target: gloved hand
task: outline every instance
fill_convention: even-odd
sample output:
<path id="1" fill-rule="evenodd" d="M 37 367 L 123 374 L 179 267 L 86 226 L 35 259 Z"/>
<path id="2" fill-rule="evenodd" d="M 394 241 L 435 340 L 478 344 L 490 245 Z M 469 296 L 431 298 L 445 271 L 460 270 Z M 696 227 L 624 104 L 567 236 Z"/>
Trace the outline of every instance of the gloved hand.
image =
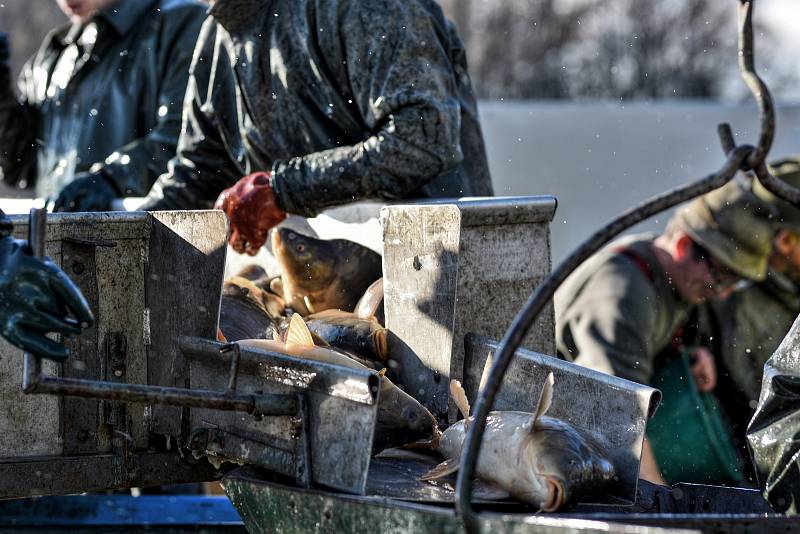
<path id="1" fill-rule="evenodd" d="M 717 372 L 714 358 L 710 351 L 705 347 L 696 347 L 690 350 L 691 373 L 700 392 L 710 392 L 715 388 L 717 380 Z"/>
<path id="2" fill-rule="evenodd" d="M 254 256 L 265 243 L 270 229 L 285 219 L 287 214 L 279 205 L 276 195 L 271 185 L 271 175 L 266 172 L 257 172 L 244 177 L 233 186 L 223 191 L 218 198 L 215 204 L 215 209 L 220 209 L 225 212 L 229 220 L 231 227 L 230 245 L 239 253 L 246 253 Z"/>
<path id="3" fill-rule="evenodd" d="M 27 242 L 8 237 L 0 238 L 0 333 L 14 345 L 36 355 L 60 361 L 68 357 L 68 350 L 61 344 L 47 338 L 45 333 L 79 334 L 82 328 L 93 324 L 94 318 L 87 302 L 73 282 L 50 259 L 40 260 L 33 256 Z M 72 312 L 74 318 L 68 317 L 68 311 Z"/>
<path id="4" fill-rule="evenodd" d="M 54 202 L 53 212 L 78 212 L 107 211 L 111 209 L 113 200 L 122 196 L 112 181 L 100 172 L 96 173 L 84 173 L 79 175 L 61 190 Z"/>

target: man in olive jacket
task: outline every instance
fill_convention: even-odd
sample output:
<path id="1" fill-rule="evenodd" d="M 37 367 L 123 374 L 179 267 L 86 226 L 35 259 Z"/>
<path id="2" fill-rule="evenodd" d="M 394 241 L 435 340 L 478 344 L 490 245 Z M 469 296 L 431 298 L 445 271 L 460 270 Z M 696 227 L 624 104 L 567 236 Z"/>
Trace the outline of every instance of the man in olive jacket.
<path id="1" fill-rule="evenodd" d="M 748 179 L 753 192 L 776 210 L 772 220 L 776 230 L 769 259 L 769 267 L 765 281 L 749 284 L 724 301 L 714 302 L 704 308 L 701 316 L 701 325 L 721 366 L 724 388 L 718 394 L 732 423 L 736 438 L 742 437 L 759 401 L 764 365 L 773 354 L 800 313 L 800 209 L 774 196 L 756 180 Z M 769 167 L 772 174 L 795 187 L 800 187 L 800 158 L 796 156 L 772 162 Z"/>
<path id="2" fill-rule="evenodd" d="M 257 233 L 248 237 L 247 250 L 254 253 L 266 238 L 266 231 L 285 216 L 286 212 L 309 217 L 328 207 L 363 199 L 393 199 L 439 197 L 482 196 L 492 194 L 484 146 L 463 47 L 453 27 L 434 0 L 216 0 L 199 37 L 184 106 L 184 124 L 176 158 L 151 191 L 145 209 L 210 208 L 221 193 L 251 174 L 225 207 L 235 231 Z M 248 221 L 237 220 L 236 211 L 252 215 Z"/>
<path id="3" fill-rule="evenodd" d="M 652 377 L 656 356 L 669 346 L 679 329 L 687 323 L 691 308 L 710 300 L 728 297 L 741 279 L 763 280 L 766 275 L 768 257 L 774 232 L 771 208 L 735 180 L 677 209 L 663 234 L 630 236 L 616 241 L 586 261 L 569 277 L 555 295 L 556 342 L 559 355 L 578 364 L 648 385 Z M 707 349 L 692 350 L 697 362 L 691 371 L 702 392 L 715 388 L 716 376 L 713 357 Z M 642 455 L 641 477 L 654 482 L 664 483 L 646 440 Z"/>
<path id="4" fill-rule="evenodd" d="M 54 199 L 56 210 L 84 211 L 109 209 L 112 198 L 145 195 L 174 155 L 180 128 L 182 104 L 194 45 L 205 15 L 205 6 L 193 0 L 82 0 L 75 2 L 58 1 L 71 23 L 51 31 L 38 51 L 24 67 L 17 84 L 19 95 L 15 94 L 7 62 L 8 51 L 0 52 L 0 173 L 7 184 L 25 188 L 35 185 L 37 196 Z"/>

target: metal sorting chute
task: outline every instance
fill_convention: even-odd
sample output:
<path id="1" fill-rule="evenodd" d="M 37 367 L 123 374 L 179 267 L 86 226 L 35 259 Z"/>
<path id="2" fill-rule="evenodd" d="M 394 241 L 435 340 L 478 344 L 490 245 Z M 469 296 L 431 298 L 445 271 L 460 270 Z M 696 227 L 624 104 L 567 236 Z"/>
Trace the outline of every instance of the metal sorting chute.
<path id="1" fill-rule="evenodd" d="M 253 417 L 246 414 L 234 414 L 208 409 L 192 409 L 190 419 L 193 432 L 188 445 L 190 449 L 209 458 L 256 465 L 296 479 L 302 485 L 319 484 L 351 493 L 364 494 L 376 420 L 379 378 L 375 372 L 348 368 L 235 345 L 228 351 L 238 363 L 238 373 L 224 373 L 231 360 L 222 353 L 231 346 L 199 338 L 182 338 L 180 348 L 190 361 L 190 381 L 193 387 L 214 390 L 226 388 L 243 393 L 259 394 L 264 391 L 298 398 L 297 413 L 281 417 Z"/>
<path id="2" fill-rule="evenodd" d="M 533 411 L 547 375 L 552 371 L 555 381 L 553 400 L 548 415 L 564 420 L 599 437 L 604 441 L 617 474 L 618 479 L 606 490 L 606 494 L 632 504 L 636 498 L 640 460 L 646 425 L 660 403 L 661 393 L 656 389 L 580 366 L 569 362 L 524 349 L 518 349 L 494 401 L 494 410 Z M 464 388 L 468 399 L 475 399 L 492 365 L 499 343 L 481 336 L 467 334 L 466 341 Z"/>
<path id="3" fill-rule="evenodd" d="M 287 356 L 215 342 L 219 311 L 227 231 L 224 215 L 216 211 L 135 213 L 54 214 L 48 222 L 44 211 L 33 210 L 29 221 L 15 217 L 16 236 L 28 238 L 38 255 L 48 255 L 68 273 L 86 296 L 97 321 L 81 335 L 64 339 L 72 355 L 63 363 L 48 362 L 28 354 L 24 355 L 23 392 L 19 391 L 19 351 L 4 342 L 0 346 L 0 381 L 5 407 L 0 418 L 0 498 L 64 493 L 218 479 L 223 472 L 184 453 L 186 447 L 198 456 L 261 466 L 295 479 L 302 487 L 314 483 L 354 493 L 364 493 L 377 411 L 378 373 L 294 359 Z"/>
<path id="4" fill-rule="evenodd" d="M 556 199 L 549 196 L 450 199 L 411 205 L 405 204 L 386 206 L 380 211 L 384 235 L 384 256 L 383 260 L 386 324 L 391 333 L 390 352 L 399 365 L 398 373 L 402 383 L 413 387 L 412 394 L 437 416 L 455 423 L 457 413 L 453 404 L 448 411 L 449 378 L 460 379 L 464 372 L 464 335 L 470 331 L 497 338 L 501 337 L 526 294 L 543 281 L 550 271 L 550 224 L 556 208 Z M 555 353 L 553 312 L 550 306 L 523 342 L 526 348 L 549 354 Z"/>

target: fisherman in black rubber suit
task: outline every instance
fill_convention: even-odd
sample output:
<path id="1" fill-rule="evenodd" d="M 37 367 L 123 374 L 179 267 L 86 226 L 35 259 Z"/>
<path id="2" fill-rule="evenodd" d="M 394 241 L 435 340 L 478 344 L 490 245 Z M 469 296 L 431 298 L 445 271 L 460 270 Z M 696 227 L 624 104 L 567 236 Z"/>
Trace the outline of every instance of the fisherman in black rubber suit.
<path id="1" fill-rule="evenodd" d="M 0 174 L 7 184 L 23 188 L 36 186 L 36 196 L 55 199 L 55 211 L 90 211 L 110 209 L 112 199 L 127 196 L 144 196 L 175 154 L 181 123 L 182 104 L 194 45 L 205 15 L 205 5 L 193 0 L 57 0 L 71 23 L 54 30 L 47 36 L 38 52 L 25 65 L 18 80 L 19 97 L 15 93 L 8 63 L 8 48 L 5 37 L 0 33 Z"/>
<path id="2" fill-rule="evenodd" d="M 215 0 L 198 41 L 184 104 L 184 122 L 177 155 L 151 192 L 144 209 L 208 209 L 228 187 L 219 204 L 228 214 L 233 230 L 231 243 L 236 250 L 255 253 L 266 240 L 268 230 L 290 213 L 310 217 L 325 208 L 363 199 L 393 199 L 492 195 L 492 190 L 475 100 L 467 70 L 464 48 L 451 24 L 432 0 Z"/>
<path id="3" fill-rule="evenodd" d="M 11 237 L 12 223 L 0 209 L 0 334 L 15 346 L 39 356 L 57 360 L 67 359 L 68 353 L 66 347 L 46 337 L 45 333 L 77 334 L 94 322 L 89 305 L 79 290 L 63 271 L 48 259 L 39 260 L 33 256 L 27 242 Z M 75 318 L 69 317 L 69 310 Z"/>

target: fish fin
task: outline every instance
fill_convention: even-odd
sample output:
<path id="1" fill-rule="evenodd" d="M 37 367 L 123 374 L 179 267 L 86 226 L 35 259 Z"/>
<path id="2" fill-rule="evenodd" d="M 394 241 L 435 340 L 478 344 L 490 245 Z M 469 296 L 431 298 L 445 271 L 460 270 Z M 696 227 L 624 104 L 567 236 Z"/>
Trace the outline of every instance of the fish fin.
<path id="1" fill-rule="evenodd" d="M 291 318 L 289 327 L 286 333 L 286 339 L 285 341 L 287 348 L 296 347 L 306 348 L 315 346 L 312 336 L 307 326 L 300 315 L 295 313 Z"/>
<path id="2" fill-rule="evenodd" d="M 262 290 L 261 298 L 262 296 L 262 303 L 268 314 L 272 318 L 281 317 L 286 306 L 284 300 L 280 297 L 274 294 Z"/>
<path id="3" fill-rule="evenodd" d="M 225 343 L 227 343 L 227 340 L 220 328 L 217 328 L 217 335 L 216 333 L 217 341 L 219 341 Z"/>
<path id="4" fill-rule="evenodd" d="M 375 352 L 382 361 L 385 362 L 389 360 L 389 342 L 388 338 L 389 332 L 386 328 L 382 328 L 375 331 L 372 335 L 373 344 L 375 348 Z"/>
<path id="5" fill-rule="evenodd" d="M 510 493 L 495 483 L 486 481 L 477 478 L 474 483 L 474 494 L 476 498 L 487 500 L 503 500 L 511 497 Z"/>
<path id="6" fill-rule="evenodd" d="M 540 417 L 544 415 L 549 409 L 552 403 L 553 393 L 554 377 L 552 372 L 550 372 L 545 380 L 531 423 L 531 431 L 533 428 L 533 423 Z"/>
<path id="7" fill-rule="evenodd" d="M 386 372 L 387 372 L 387 368 L 384 367 L 378 371 L 378 375 L 382 377 L 385 376 Z"/>
<path id="8" fill-rule="evenodd" d="M 450 383 L 450 393 L 452 398 L 463 418 L 467 419 L 469 416 L 471 408 L 461 383 L 457 380 L 453 379 Z"/>
<path id="9" fill-rule="evenodd" d="M 316 346 L 330 348 L 331 346 L 327 341 L 313 332 L 311 332 L 312 338 Z"/>
<path id="10" fill-rule="evenodd" d="M 436 436 L 435 439 L 418 441 L 410 443 L 405 444 L 399 447 L 399 449 L 412 451 L 417 450 L 424 450 L 428 451 L 437 449 L 439 441 L 438 436 Z"/>
<path id="11" fill-rule="evenodd" d="M 257 288 L 251 279 L 237 275 L 226 280 L 227 282 L 249 289 L 255 288 L 260 290 L 260 288 Z"/>
<path id="12" fill-rule="evenodd" d="M 406 450 L 417 450 L 421 449 L 430 450 L 438 450 L 439 445 L 443 434 L 439 428 L 434 416 L 429 412 L 432 422 L 432 435 L 431 439 L 427 440 L 418 441 L 406 444 L 399 448 Z"/>
<path id="13" fill-rule="evenodd" d="M 451 458 L 439 464 L 421 476 L 419 480 L 425 481 L 438 479 L 456 472 L 459 467 L 459 458 Z"/>
<path id="14" fill-rule="evenodd" d="M 315 312 L 314 307 L 308 295 L 303 296 L 303 302 L 305 305 L 307 309 L 310 314 L 314 314 Z"/>
<path id="15" fill-rule="evenodd" d="M 381 278 L 371 284 L 359 301 L 356 306 L 355 312 L 360 318 L 367 319 L 375 316 L 378 309 L 383 300 L 383 279 Z"/>

